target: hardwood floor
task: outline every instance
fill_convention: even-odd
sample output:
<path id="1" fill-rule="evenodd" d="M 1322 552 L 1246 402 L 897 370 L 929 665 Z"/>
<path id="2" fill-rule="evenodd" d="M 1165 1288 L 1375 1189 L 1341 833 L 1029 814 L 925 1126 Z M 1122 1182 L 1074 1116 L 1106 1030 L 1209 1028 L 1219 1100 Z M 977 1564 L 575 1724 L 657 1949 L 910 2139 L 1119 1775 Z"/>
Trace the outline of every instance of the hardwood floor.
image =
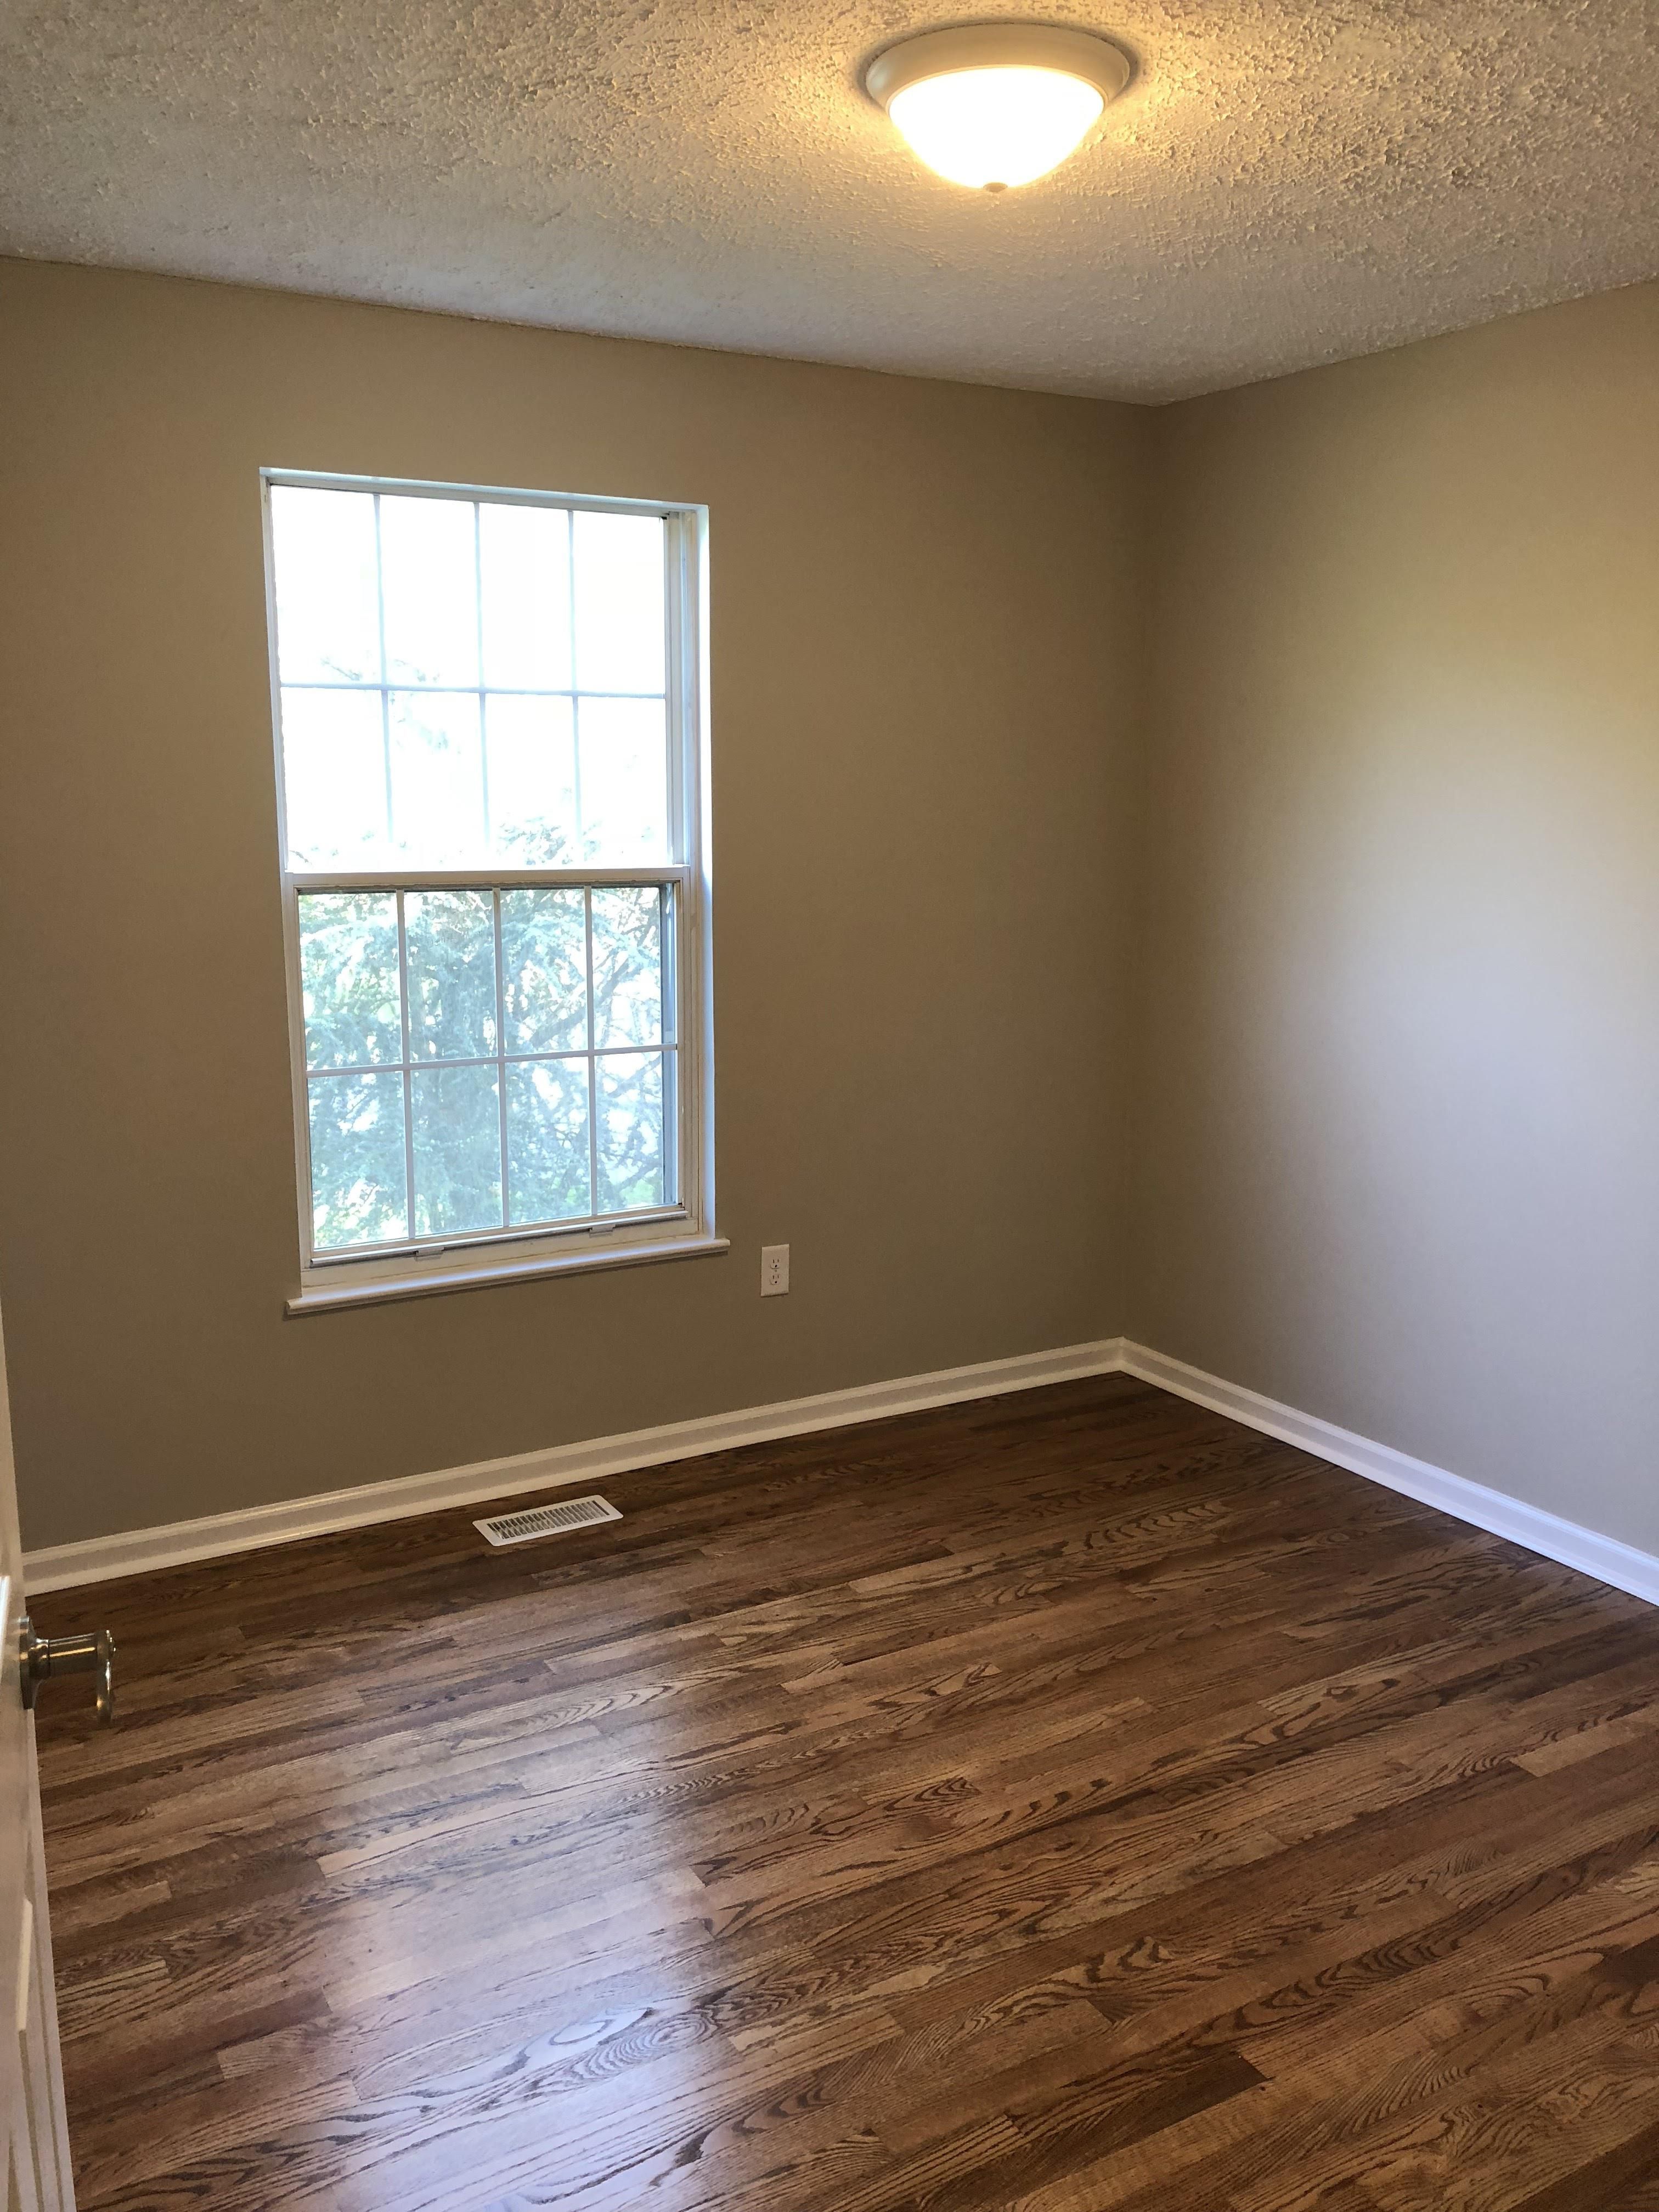
<path id="1" fill-rule="evenodd" d="M 1659 2212 L 1659 1613 L 1126 1377 L 1110 1376 L 623 1476 L 604 1486 L 628 1517 L 599 1531 L 491 1553 L 458 1511 L 39 1601 L 48 1632 L 109 1621 L 122 1644 L 121 1724 L 96 1733 L 73 1686 L 44 1692 L 40 1741 L 71 2121 L 82 2212 Z"/>

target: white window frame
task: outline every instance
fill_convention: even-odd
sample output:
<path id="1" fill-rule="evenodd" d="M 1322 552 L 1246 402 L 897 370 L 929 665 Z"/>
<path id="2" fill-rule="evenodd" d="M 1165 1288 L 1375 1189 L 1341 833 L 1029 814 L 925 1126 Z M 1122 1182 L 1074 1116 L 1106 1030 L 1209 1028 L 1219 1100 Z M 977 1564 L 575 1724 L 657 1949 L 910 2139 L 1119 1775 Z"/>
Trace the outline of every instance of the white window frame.
<path id="1" fill-rule="evenodd" d="M 714 1142 L 707 668 L 708 509 L 690 504 L 268 468 L 260 470 L 278 834 L 294 1109 L 301 1285 L 286 1307 L 295 1315 L 558 1273 L 726 1251 L 714 1226 Z M 306 871 L 289 867 L 270 491 L 279 485 L 661 517 L 665 528 L 671 860 L 659 866 L 465 870 Z M 455 1237 L 366 1254 L 314 1252 L 307 1079 L 298 902 L 304 891 L 536 886 L 586 888 L 616 884 L 667 886 L 672 918 L 669 972 L 678 1048 L 667 1058 L 673 1079 L 665 1085 L 665 1142 L 675 1146 L 678 1194 L 672 1204 L 646 1214 Z"/>

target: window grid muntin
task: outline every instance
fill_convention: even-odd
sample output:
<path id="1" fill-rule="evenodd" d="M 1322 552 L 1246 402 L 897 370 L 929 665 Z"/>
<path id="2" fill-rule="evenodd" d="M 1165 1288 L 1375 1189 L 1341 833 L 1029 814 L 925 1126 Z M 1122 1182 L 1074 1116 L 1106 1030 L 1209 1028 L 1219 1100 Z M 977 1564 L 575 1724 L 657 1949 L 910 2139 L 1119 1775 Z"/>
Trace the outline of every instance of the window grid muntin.
<path id="1" fill-rule="evenodd" d="M 689 1233 L 712 1235 L 712 1130 L 707 1092 L 707 881 L 700 855 L 706 769 L 702 756 L 703 630 L 700 614 L 703 510 L 648 501 L 270 469 L 261 471 L 266 500 L 267 592 L 291 1017 L 301 1231 L 306 1271 L 356 1266 L 371 1284 L 393 1262 L 470 1249 L 617 1235 L 619 1247 L 675 1222 Z M 375 504 L 376 611 L 381 683 L 295 679 L 293 689 L 380 691 L 384 772 L 390 779 L 389 704 L 391 692 L 471 691 L 474 688 L 387 682 L 378 503 L 382 495 L 401 494 L 470 503 L 483 504 L 656 517 L 664 523 L 665 684 L 652 692 L 502 684 L 477 687 L 486 696 L 570 697 L 574 714 L 579 698 L 661 700 L 665 711 L 667 860 L 661 863 L 481 866 L 477 868 L 293 868 L 289 865 L 274 555 L 269 503 L 270 489 L 281 485 L 373 495 Z M 308 1096 L 311 1075 L 349 1070 L 307 1070 L 297 902 L 305 893 L 394 889 L 398 892 L 400 1027 L 406 1031 L 409 1011 L 402 893 L 433 888 L 476 887 L 498 892 L 523 884 L 592 888 L 621 882 L 658 884 L 667 912 L 661 970 L 665 1036 L 661 1045 L 604 1048 L 588 1056 L 592 1086 L 598 1058 L 650 1051 L 661 1063 L 664 1192 L 675 1194 L 664 1205 L 552 1224 L 318 1251 L 313 1243 Z M 405 1206 L 413 1207 L 411 1057 L 409 1036 L 400 1034 L 405 1137 Z M 567 565 L 568 617 L 574 645 L 574 562 Z M 501 1064 L 580 1055 L 501 1054 Z M 385 797 L 389 822 L 396 803 L 388 781 Z M 573 780 L 580 778 L 580 750 L 573 750 Z M 682 1010 L 694 1019 L 690 1031 L 682 1030 Z M 598 1098 L 590 1087 L 590 1129 Z M 362 1073 L 392 1073 L 384 1062 Z"/>
<path id="2" fill-rule="evenodd" d="M 335 1265 L 345 1260 L 420 1249 L 441 1251 L 504 1236 L 531 1237 L 683 1212 L 678 1112 L 680 1052 L 678 987 L 680 886 L 675 879 L 640 874 L 625 884 L 495 884 L 482 880 L 431 886 L 415 881 L 379 893 L 395 896 L 399 1000 L 399 1060 L 311 1066 L 307 1030 L 300 1037 L 306 1110 L 303 1117 L 311 1251 L 314 1263 Z M 409 1233 L 394 1238 L 344 1245 L 319 1244 L 315 1227 L 317 1197 L 311 1154 L 311 1094 L 319 1081 L 384 1075 L 399 1077 L 404 1115 L 404 1217 Z M 413 1054 L 412 1003 L 409 987 L 406 897 L 430 888 L 489 892 L 495 969 L 495 1053 L 417 1056 Z M 414 1078 L 418 1073 L 478 1066 L 495 1069 L 501 1222 L 473 1229 L 420 1234 L 416 1230 Z M 585 995 L 584 1046 L 554 1051 L 514 1052 L 507 1048 L 501 926 L 501 893 L 540 887 L 582 892 Z M 514 1066 L 584 1063 L 586 1095 L 589 1210 L 534 1223 L 512 1222 L 507 1072 Z M 653 1040 L 598 1045 L 593 978 L 593 892 L 627 887 L 656 890 L 659 896 L 659 1036 Z M 653 1057 L 659 1061 L 662 1096 L 659 1117 L 662 1198 L 654 1203 L 621 1211 L 599 1206 L 599 1063 L 606 1059 Z M 351 890 L 308 879 L 295 900 L 351 895 Z"/>
<path id="3" fill-rule="evenodd" d="M 349 1076 L 392 1075 L 408 1070 L 413 1073 L 436 1072 L 474 1066 L 493 1066 L 504 1060 L 507 1066 L 640 1056 L 675 1051 L 679 1048 L 671 1041 L 653 1042 L 597 1048 L 592 1052 L 583 1046 L 565 1050 L 435 1057 L 408 1062 L 403 1060 L 319 1066 L 307 1071 L 308 1081 Z"/>
<path id="4" fill-rule="evenodd" d="M 591 1201 L 597 1201 L 599 1192 L 597 1108 L 598 1080 L 594 1058 L 596 1035 L 593 978 L 592 897 L 591 889 L 584 896 L 584 963 L 586 983 L 586 1018 L 587 1074 L 587 1120 L 589 1189 Z"/>
<path id="5" fill-rule="evenodd" d="M 501 890 L 499 885 L 492 889 L 492 936 L 495 971 L 495 1034 L 501 1060 L 497 1079 L 498 1135 L 503 1226 L 510 1224 L 512 1215 L 509 1177 L 506 1061 L 505 988 Z M 488 804 L 486 765 L 486 810 Z M 666 1131 L 663 1135 L 666 1150 Z"/>
<path id="6" fill-rule="evenodd" d="M 474 501 L 471 507 L 474 600 L 475 656 L 478 682 L 479 761 L 482 825 L 485 850 L 490 849 L 493 843 L 489 788 L 489 749 L 488 741 L 487 690 L 484 681 L 484 648 L 481 539 L 482 532 L 480 503 Z M 505 1139 L 503 1121 L 502 1202 L 505 1219 L 507 1209 L 505 1175 Z M 499 932 L 499 896 L 495 901 L 496 928 Z M 383 659 L 381 672 L 383 679 L 389 674 Z M 570 525 L 567 515 L 567 533 Z"/>

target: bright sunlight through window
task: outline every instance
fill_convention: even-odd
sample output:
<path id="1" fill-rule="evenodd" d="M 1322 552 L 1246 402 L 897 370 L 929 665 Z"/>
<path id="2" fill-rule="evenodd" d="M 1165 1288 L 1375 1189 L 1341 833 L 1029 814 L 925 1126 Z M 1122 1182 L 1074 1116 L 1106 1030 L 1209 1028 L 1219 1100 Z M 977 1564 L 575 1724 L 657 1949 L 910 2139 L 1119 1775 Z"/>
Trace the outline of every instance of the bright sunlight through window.
<path id="1" fill-rule="evenodd" d="M 272 619 L 305 1260 L 308 1274 L 353 1262 L 385 1274 L 437 1263 L 522 1267 L 538 1240 L 568 1255 L 572 1240 L 687 1234 L 700 1226 L 696 1121 L 700 1003 L 696 583 L 698 520 L 695 512 L 272 475 L 268 484 Z"/>

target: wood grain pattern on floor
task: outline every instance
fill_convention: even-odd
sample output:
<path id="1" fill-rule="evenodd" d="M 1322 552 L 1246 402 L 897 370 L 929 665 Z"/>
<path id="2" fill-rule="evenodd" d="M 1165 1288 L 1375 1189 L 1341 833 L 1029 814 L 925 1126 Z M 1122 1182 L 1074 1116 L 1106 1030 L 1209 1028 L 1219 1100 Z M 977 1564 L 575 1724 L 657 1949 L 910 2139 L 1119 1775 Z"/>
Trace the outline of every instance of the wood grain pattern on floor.
<path id="1" fill-rule="evenodd" d="M 1121 1376 L 1035 1391 L 658 1468 L 608 1482 L 621 1523 L 510 1551 L 487 1551 L 467 1509 L 40 1601 L 47 1633 L 108 1621 L 121 1644 L 120 1726 L 97 1732 L 70 1686 L 44 1693 L 40 1745 L 71 2124 L 82 2212 L 1659 2212 L 1659 1615 L 1646 1607 Z"/>

